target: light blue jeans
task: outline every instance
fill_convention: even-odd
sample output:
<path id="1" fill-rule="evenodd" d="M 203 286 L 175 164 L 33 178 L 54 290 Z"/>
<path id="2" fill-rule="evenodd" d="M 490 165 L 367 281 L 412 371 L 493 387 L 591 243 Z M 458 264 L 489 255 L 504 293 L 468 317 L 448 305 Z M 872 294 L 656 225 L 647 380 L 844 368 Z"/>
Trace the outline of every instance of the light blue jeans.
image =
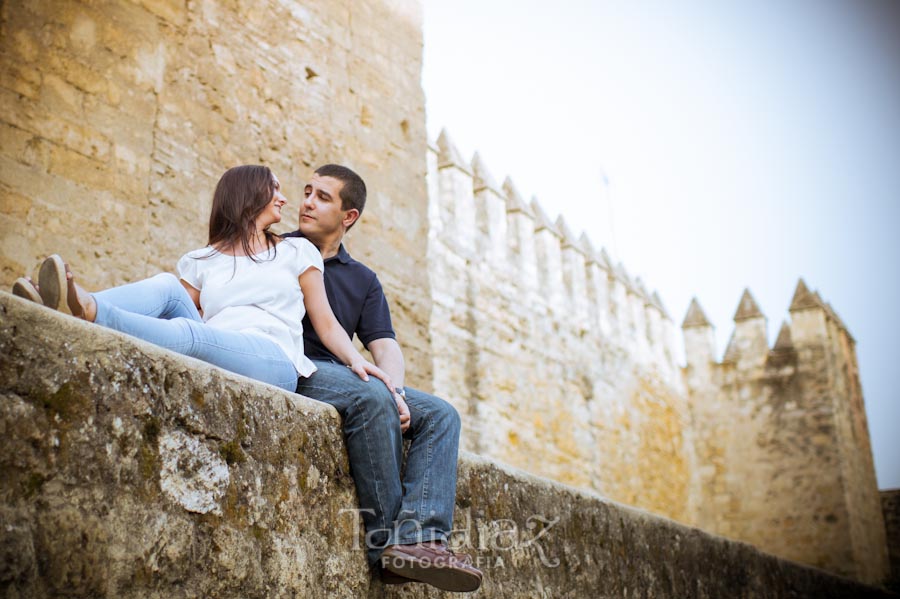
<path id="1" fill-rule="evenodd" d="M 293 392 L 297 381 L 297 371 L 282 349 L 273 341 L 256 335 L 218 329 L 205 324 L 191 298 L 176 277 L 168 272 L 150 278 L 93 294 L 97 307 L 96 324 L 129 334 L 175 352 L 197 358 L 227 370 L 277 386 Z"/>
<path id="2" fill-rule="evenodd" d="M 341 417 L 351 470 L 366 531 L 367 557 L 370 564 L 376 564 L 385 547 L 395 544 L 411 544 L 426 541 L 445 541 L 452 530 L 453 512 L 455 504 L 460 418 L 456 410 L 448 402 L 435 396 L 407 387 L 407 402 L 411 416 L 411 427 L 401 436 L 398 411 L 392 395 L 379 379 L 372 377 L 366 383 L 345 366 L 329 361 L 313 360 L 318 370 L 309 377 L 297 380 L 297 393 L 335 406 Z M 403 436 L 411 440 L 404 469 L 402 469 Z"/>

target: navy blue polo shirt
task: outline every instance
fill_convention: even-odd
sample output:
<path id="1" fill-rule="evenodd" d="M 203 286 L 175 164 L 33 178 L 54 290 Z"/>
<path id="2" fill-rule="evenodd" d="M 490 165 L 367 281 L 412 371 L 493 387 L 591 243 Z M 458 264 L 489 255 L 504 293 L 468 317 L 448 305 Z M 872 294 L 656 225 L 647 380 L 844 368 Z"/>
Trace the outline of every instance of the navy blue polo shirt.
<path id="1" fill-rule="evenodd" d="M 328 301 L 338 321 L 351 339 L 355 333 L 366 347 L 372 341 L 383 338 L 396 338 L 392 325 L 388 304 L 381 285 L 375 273 L 363 264 L 353 259 L 341 244 L 336 255 L 324 260 L 324 282 Z M 307 315 L 303 320 L 304 352 L 307 357 L 313 360 L 331 360 L 337 362 L 342 361 L 326 348 L 315 331 Z M 283 235 L 283 237 L 303 237 L 302 233 L 297 231 Z"/>

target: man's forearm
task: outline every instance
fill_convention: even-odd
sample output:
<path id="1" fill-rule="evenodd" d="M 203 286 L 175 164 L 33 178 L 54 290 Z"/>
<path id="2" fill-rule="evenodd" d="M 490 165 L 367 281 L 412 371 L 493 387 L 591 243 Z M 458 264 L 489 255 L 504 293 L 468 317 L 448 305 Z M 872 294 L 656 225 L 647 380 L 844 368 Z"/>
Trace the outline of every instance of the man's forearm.
<path id="1" fill-rule="evenodd" d="M 389 375 L 392 381 L 395 386 L 403 387 L 405 378 L 405 362 L 399 344 L 393 339 L 386 338 L 373 341 L 369 343 L 368 348 L 375 364 Z"/>

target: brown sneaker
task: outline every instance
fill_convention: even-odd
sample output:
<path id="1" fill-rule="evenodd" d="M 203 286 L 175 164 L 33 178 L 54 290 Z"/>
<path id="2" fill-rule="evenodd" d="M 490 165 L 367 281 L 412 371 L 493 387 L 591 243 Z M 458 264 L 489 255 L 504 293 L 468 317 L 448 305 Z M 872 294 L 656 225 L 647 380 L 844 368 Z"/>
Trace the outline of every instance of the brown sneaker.
<path id="1" fill-rule="evenodd" d="M 380 574 L 381 581 L 386 585 L 400 585 L 408 583 L 418 583 L 421 581 L 414 580 L 394 573 L 381 567 Z"/>
<path id="2" fill-rule="evenodd" d="M 468 555 L 455 553 L 439 542 L 402 545 L 392 545 L 385 549 L 381 557 L 381 564 L 383 569 L 397 575 L 416 581 L 424 582 L 443 590 L 457 592 L 468 592 L 477 590 L 481 585 L 483 574 L 472 565 L 471 559 Z"/>

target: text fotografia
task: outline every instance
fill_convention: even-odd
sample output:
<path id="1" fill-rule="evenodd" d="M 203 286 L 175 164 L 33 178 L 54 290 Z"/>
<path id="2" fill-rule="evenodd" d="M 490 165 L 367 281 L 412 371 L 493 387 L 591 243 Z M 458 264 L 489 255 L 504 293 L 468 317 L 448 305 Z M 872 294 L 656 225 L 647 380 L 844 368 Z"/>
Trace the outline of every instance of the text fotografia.
<path id="1" fill-rule="evenodd" d="M 453 529 L 448 536 L 448 545 L 455 549 L 474 552 L 473 561 L 477 567 L 504 567 L 503 552 L 519 554 L 534 553 L 544 567 L 554 568 L 559 566 L 560 561 L 558 557 L 548 555 L 544 543 L 548 540 L 552 530 L 559 521 L 559 517 L 550 519 L 540 515 L 528 516 L 523 526 L 511 519 L 501 519 L 482 521 L 473 524 L 471 516 L 466 514 L 465 527 Z M 379 538 L 397 538 L 399 529 L 411 527 L 422 533 L 421 523 L 417 520 L 397 520 L 392 528 L 368 530 L 363 538 L 367 548 L 381 546 L 372 539 Z M 356 527 L 362 527 L 362 513 L 374 513 L 370 510 L 344 508 L 339 513 L 349 515 Z M 360 549 L 358 535 L 354 540 L 353 549 Z"/>

